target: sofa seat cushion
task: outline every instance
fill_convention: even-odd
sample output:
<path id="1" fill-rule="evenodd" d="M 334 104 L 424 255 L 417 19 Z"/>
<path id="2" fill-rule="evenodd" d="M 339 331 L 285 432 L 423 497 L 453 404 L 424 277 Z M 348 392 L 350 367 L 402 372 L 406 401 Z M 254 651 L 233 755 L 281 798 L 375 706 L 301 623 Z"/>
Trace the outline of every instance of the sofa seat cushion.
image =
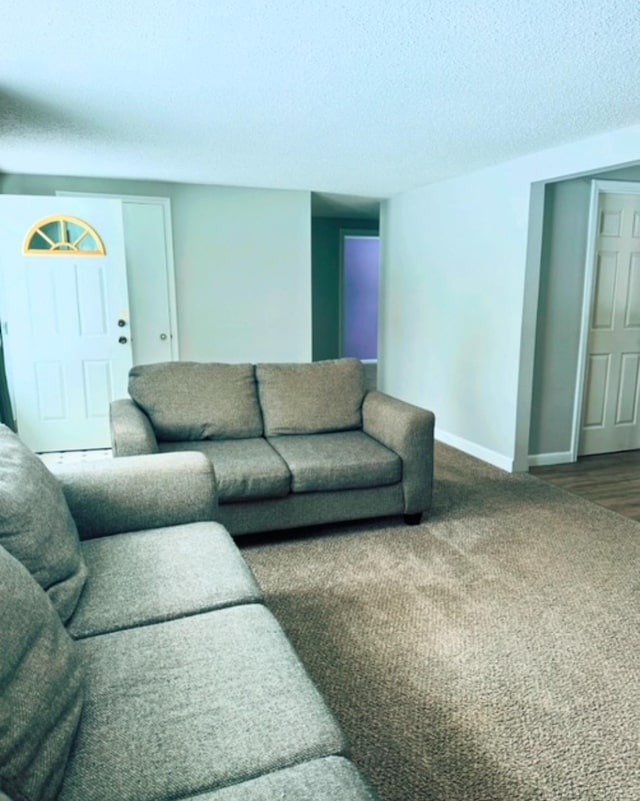
<path id="1" fill-rule="evenodd" d="M 399 482 L 402 476 L 401 460 L 395 453 L 361 431 L 348 431 L 313 435 L 294 435 L 271 438 L 268 440 L 285 461 L 291 473 L 292 491 L 298 493 L 363 488 L 387 485 Z"/>
<path id="2" fill-rule="evenodd" d="M 81 713 L 84 688 L 84 677 L 77 648 L 65 630 L 58 614 L 44 591 L 21 563 L 0 546 L 0 608 L 3 612 L 0 632 L 0 796 L 5 792 L 11 799 L 28 799 L 32 801 L 50 801 L 56 797 Z"/>
<path id="3" fill-rule="evenodd" d="M 66 502 L 61 486 L 39 457 L 29 450 L 13 431 L 4 425 L 0 425 L 0 543 L 26 567 L 48 594 L 63 621 L 68 619 L 74 610 L 86 579 L 87 571 L 82 555 L 77 529 Z"/>
<path id="4" fill-rule="evenodd" d="M 290 491 L 290 473 L 283 460 L 264 438 L 256 438 L 237 440 L 170 443 L 160 443 L 160 451 L 185 450 L 197 450 L 207 455 L 213 465 L 217 485 L 219 502 L 223 503 L 233 501 L 286 496 Z"/>
<path id="5" fill-rule="evenodd" d="M 81 640 L 76 643 L 87 665 L 87 691 L 84 710 L 58 801 L 91 801 L 179 799 L 239 782 L 304 761 L 341 752 L 345 744 L 338 726 L 272 614 L 261 604 L 247 604 Z"/>
<path id="6" fill-rule="evenodd" d="M 253 365 L 191 362 L 168 362 L 134 366 L 129 373 L 129 394 L 150 418 L 158 440 L 172 441 L 253 437 L 260 436 L 263 432 L 261 412 L 259 406 Z"/>
<path id="7" fill-rule="evenodd" d="M 308 363 L 265 363 L 256 365 L 256 375 L 263 418 L 265 435 L 269 437 L 288 434 L 305 434 L 362 428 L 362 407 L 366 385 L 363 365 L 358 359 L 346 358 Z"/>
<path id="8" fill-rule="evenodd" d="M 89 571 L 89 578 L 74 614 L 67 626 L 71 635 L 77 638 L 148 624 L 241 603 L 260 601 L 263 595 L 249 568 L 227 531 L 218 523 L 202 522 L 178 526 L 113 535 L 82 542 L 82 548 Z"/>
<path id="9" fill-rule="evenodd" d="M 287 801 L 374 801 L 374 796 L 366 786 L 353 763 L 341 756 L 332 756 L 321 759 L 311 760 L 298 765 L 261 776 L 251 780 L 200 795 L 193 801 L 273 801 L 277 799 L 287 799 Z"/>

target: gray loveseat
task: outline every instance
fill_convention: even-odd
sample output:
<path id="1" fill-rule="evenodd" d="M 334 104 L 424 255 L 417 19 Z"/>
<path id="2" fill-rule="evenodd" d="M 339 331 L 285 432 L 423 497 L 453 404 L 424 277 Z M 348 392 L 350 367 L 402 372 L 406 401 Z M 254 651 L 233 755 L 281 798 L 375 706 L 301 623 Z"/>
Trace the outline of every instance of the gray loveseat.
<path id="1" fill-rule="evenodd" d="M 16 801 L 258 801 L 370 801 L 374 798 L 347 757 L 342 732 L 263 600 L 259 586 L 225 528 L 209 519 L 215 507 L 214 478 L 210 461 L 198 453 L 110 459 L 59 468 L 56 478 L 5 425 L 0 430 L 0 798 Z"/>
<path id="2" fill-rule="evenodd" d="M 119 456 L 175 451 L 196 450 L 206 454 L 215 468 L 219 505 L 216 517 L 233 535 L 360 518 L 402 514 L 408 523 L 417 523 L 432 504 L 434 413 L 376 391 L 367 391 L 363 363 L 353 358 L 307 363 L 238 364 L 179 362 L 134 366 L 129 375 L 129 397 L 112 402 L 110 410 L 113 454 Z"/>

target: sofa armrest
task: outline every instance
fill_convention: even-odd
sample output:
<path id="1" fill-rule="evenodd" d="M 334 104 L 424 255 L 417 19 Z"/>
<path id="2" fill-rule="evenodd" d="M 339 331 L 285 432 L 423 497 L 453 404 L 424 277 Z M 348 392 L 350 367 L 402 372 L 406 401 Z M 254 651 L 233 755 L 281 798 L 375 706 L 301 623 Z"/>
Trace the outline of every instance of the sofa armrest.
<path id="1" fill-rule="evenodd" d="M 433 486 L 434 431 L 435 417 L 433 412 L 421 408 L 378 391 L 371 391 L 366 394 L 363 405 L 363 431 L 399 455 L 402 461 L 402 479 L 404 499 L 404 514 L 411 515 L 427 511 L 431 505 Z"/>
<path id="2" fill-rule="evenodd" d="M 202 453 L 186 452 L 99 459 L 91 461 L 53 465 L 49 468 L 60 482 L 81 539 L 138 530 L 216 519 L 217 507 L 217 488 L 214 470 L 210 460 Z"/>
<path id="3" fill-rule="evenodd" d="M 118 457 L 145 454 L 153 454 L 159 452 L 156 436 L 149 418 L 140 407 L 128 398 L 111 401 L 109 412 L 113 455 Z"/>

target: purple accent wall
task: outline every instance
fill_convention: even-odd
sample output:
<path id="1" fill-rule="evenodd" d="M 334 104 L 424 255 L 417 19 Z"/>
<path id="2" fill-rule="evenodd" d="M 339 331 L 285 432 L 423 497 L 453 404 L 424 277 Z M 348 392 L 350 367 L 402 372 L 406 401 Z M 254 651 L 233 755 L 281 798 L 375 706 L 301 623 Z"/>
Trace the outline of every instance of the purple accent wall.
<path id="1" fill-rule="evenodd" d="M 378 237 L 356 236 L 344 236 L 344 308 L 343 355 L 363 359 L 377 359 L 379 274 L 380 242 Z"/>

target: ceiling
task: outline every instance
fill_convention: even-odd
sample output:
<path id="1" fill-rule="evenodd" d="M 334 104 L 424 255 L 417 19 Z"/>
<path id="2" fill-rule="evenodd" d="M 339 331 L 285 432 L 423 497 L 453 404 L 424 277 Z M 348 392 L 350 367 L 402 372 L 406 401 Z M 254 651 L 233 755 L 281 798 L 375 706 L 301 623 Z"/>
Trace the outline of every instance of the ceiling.
<path id="1" fill-rule="evenodd" d="M 0 172 L 126 178 L 315 191 L 329 204 L 340 204 L 340 197 L 377 199 L 490 164 L 608 130 L 640 122 L 640 7 L 637 0 L 389 0 L 89 0 L 74 6 L 44 0 L 3 4 L 0 38 Z"/>

